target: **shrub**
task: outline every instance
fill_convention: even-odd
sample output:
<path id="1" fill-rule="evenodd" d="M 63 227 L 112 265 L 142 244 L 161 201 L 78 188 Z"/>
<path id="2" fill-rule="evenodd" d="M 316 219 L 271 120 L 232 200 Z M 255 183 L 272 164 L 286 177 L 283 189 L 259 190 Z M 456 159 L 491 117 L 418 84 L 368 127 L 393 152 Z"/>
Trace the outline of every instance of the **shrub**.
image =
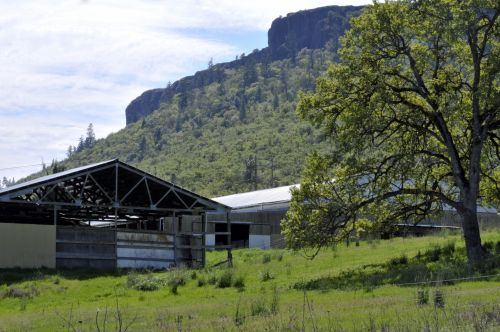
<path id="1" fill-rule="evenodd" d="M 168 284 L 175 284 L 179 286 L 182 286 L 186 284 L 186 277 L 185 275 L 174 273 L 176 274 L 171 275 L 168 281 Z"/>
<path id="2" fill-rule="evenodd" d="M 238 289 L 244 289 L 245 285 L 244 279 L 243 276 L 238 276 L 238 277 L 234 279 L 233 283 L 233 287 L 237 288 Z"/>
<path id="3" fill-rule="evenodd" d="M 276 259 L 278 262 L 281 262 L 283 259 L 284 254 L 281 252 L 277 254 Z"/>
<path id="4" fill-rule="evenodd" d="M 186 275 L 182 272 L 178 270 L 174 270 L 170 276 L 170 277 L 167 284 L 172 294 L 177 295 L 178 293 L 178 287 L 186 284 Z"/>
<path id="5" fill-rule="evenodd" d="M 454 254 L 455 250 L 455 243 L 454 241 L 450 241 L 442 247 L 441 253 L 445 256 L 450 257 Z"/>
<path id="6" fill-rule="evenodd" d="M 144 275 L 140 275 L 134 272 L 130 272 L 127 276 L 127 281 L 126 283 L 127 287 L 142 291 L 154 291 L 159 289 L 165 283 L 161 279 L 156 277 L 151 274 Z"/>
<path id="7" fill-rule="evenodd" d="M 218 280 L 217 276 L 213 273 L 208 277 L 207 283 L 211 285 L 215 285 L 216 284 Z"/>
<path id="8" fill-rule="evenodd" d="M 444 308 L 445 304 L 444 295 L 443 291 L 440 289 L 435 289 L 434 294 L 434 298 L 433 296 L 434 302 L 434 306 L 437 308 Z"/>
<path id="9" fill-rule="evenodd" d="M 264 254 L 263 258 L 262 259 L 262 263 L 265 264 L 269 263 L 271 260 L 271 255 L 269 254 Z"/>
<path id="10" fill-rule="evenodd" d="M 488 241 L 482 244 L 483 248 L 491 252 L 493 250 L 494 244 L 492 241 Z"/>
<path id="11" fill-rule="evenodd" d="M 239 326 L 243 325 L 245 318 L 240 309 L 241 298 L 240 298 L 237 304 L 236 310 L 234 318 L 234 322 L 235 326 L 239 327 Z"/>
<path id="12" fill-rule="evenodd" d="M 198 287 L 202 287 L 206 285 L 207 281 L 206 280 L 203 276 L 200 276 L 197 280 L 197 285 Z"/>
<path id="13" fill-rule="evenodd" d="M 401 265 L 407 265 L 408 263 L 408 257 L 404 254 L 399 257 L 393 258 L 388 262 L 389 267 L 390 266 L 394 266 L 393 267 Z"/>
<path id="14" fill-rule="evenodd" d="M 217 287 L 220 288 L 226 288 L 231 287 L 233 278 L 233 271 L 228 269 L 229 270 L 225 270 L 220 276 L 217 282 Z"/>
<path id="15" fill-rule="evenodd" d="M 255 316 L 266 315 L 268 314 L 268 310 L 263 300 L 261 299 L 257 299 L 259 300 L 252 301 L 251 304 L 250 308 L 251 316 Z"/>
<path id="16" fill-rule="evenodd" d="M 22 298 L 20 302 L 20 311 L 26 311 L 28 299 L 26 298 Z"/>
<path id="17" fill-rule="evenodd" d="M 179 285 L 174 283 L 170 284 L 169 283 L 169 288 L 170 292 L 174 295 L 177 295 L 178 293 L 178 289 Z"/>
<path id="18" fill-rule="evenodd" d="M 33 296 L 30 291 L 22 289 L 11 287 L 4 292 L 0 294 L 0 299 L 11 298 L 20 298 L 18 299 L 30 298 Z"/>
<path id="19" fill-rule="evenodd" d="M 428 261 L 433 262 L 435 262 L 439 260 L 441 256 L 441 248 L 438 246 L 434 246 L 436 247 L 431 248 L 426 251 L 424 255 Z"/>
<path id="20" fill-rule="evenodd" d="M 264 282 L 274 279 L 274 275 L 268 270 L 260 272 L 260 280 Z"/>
<path id="21" fill-rule="evenodd" d="M 273 289 L 273 294 L 271 300 L 270 306 L 270 310 L 271 314 L 275 315 L 276 314 L 279 312 L 279 292 L 277 286 L 274 286 Z"/>
<path id="22" fill-rule="evenodd" d="M 399 275 L 395 275 L 397 283 L 409 283 L 426 281 L 431 277 L 431 272 L 427 265 L 419 262 L 415 262 L 406 266 L 400 272 L 399 270 Z"/>
<path id="23" fill-rule="evenodd" d="M 426 289 L 421 288 L 417 290 L 417 304 L 419 305 L 423 305 L 428 304 L 429 298 L 429 293 L 427 289 Z"/>

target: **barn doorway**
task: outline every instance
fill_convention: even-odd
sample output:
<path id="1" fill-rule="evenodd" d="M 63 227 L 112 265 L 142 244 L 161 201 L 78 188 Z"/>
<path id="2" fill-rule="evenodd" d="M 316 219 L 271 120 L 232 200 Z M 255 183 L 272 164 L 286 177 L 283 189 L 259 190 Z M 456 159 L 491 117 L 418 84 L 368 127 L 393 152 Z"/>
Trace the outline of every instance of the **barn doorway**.
<path id="1" fill-rule="evenodd" d="M 231 223 L 231 244 L 233 248 L 249 248 L 250 223 Z M 227 224 L 219 223 L 215 223 L 215 230 L 216 233 L 215 238 L 215 245 L 228 245 L 227 229 L 228 229 Z"/>
<path id="2" fill-rule="evenodd" d="M 232 223 L 231 226 L 231 234 L 232 244 L 233 248 L 248 248 L 249 246 L 249 237 L 250 225 L 247 223 Z"/>

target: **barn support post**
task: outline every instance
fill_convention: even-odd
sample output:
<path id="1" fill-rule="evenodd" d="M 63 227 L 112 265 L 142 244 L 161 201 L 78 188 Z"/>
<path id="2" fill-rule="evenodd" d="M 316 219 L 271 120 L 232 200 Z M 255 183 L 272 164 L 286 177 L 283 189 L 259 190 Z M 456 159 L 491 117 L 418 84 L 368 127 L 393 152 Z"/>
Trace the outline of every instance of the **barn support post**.
<path id="1" fill-rule="evenodd" d="M 202 243 L 201 245 L 202 249 L 202 267 L 205 267 L 206 265 L 206 242 L 207 222 L 207 214 L 205 211 L 201 216 L 201 223 Z"/>
<path id="2" fill-rule="evenodd" d="M 173 221 L 173 225 L 174 239 L 173 243 L 174 247 L 174 266 L 177 267 L 177 234 L 178 226 L 176 218 L 176 214 L 174 210 L 172 219 Z"/>
<path id="3" fill-rule="evenodd" d="M 113 267 L 130 268 L 139 268 L 153 266 L 164 268 L 178 266 L 207 265 L 206 249 L 228 250 L 229 261 L 232 263 L 230 221 L 226 224 L 229 229 L 224 233 L 223 216 L 229 207 L 220 203 L 173 185 L 116 159 L 83 166 L 0 190 L 0 222 L 23 223 L 29 218 L 44 224 L 54 225 L 49 230 L 52 236 L 56 228 L 55 241 L 65 241 L 65 245 L 58 245 L 55 251 L 58 266 L 108 269 Z M 157 232 L 152 232 L 154 227 L 147 231 L 148 223 L 158 222 L 161 215 L 166 218 L 173 217 L 173 229 L 169 226 L 159 224 Z M 219 213 L 219 219 L 212 221 L 209 217 L 211 212 Z M 139 177 L 143 180 L 139 186 L 135 185 Z M 129 186 L 136 187 L 131 195 Z M 201 223 L 201 230 L 195 223 Z M 214 244 L 215 236 L 218 241 Z"/>
<path id="4" fill-rule="evenodd" d="M 58 215 L 57 211 L 57 207 L 58 206 L 54 205 L 53 210 L 53 220 L 54 226 L 57 226 L 57 219 Z"/>
<path id="5" fill-rule="evenodd" d="M 114 210 L 114 235 L 115 253 L 115 267 L 117 268 L 119 267 L 118 262 L 119 253 L 118 252 L 118 237 L 117 224 L 118 214 L 118 210 L 116 207 Z"/>
<path id="6" fill-rule="evenodd" d="M 227 232 L 227 239 L 228 243 L 227 256 L 228 266 L 231 267 L 233 266 L 232 253 L 232 247 L 231 228 L 231 219 L 230 212 L 226 212 Z"/>

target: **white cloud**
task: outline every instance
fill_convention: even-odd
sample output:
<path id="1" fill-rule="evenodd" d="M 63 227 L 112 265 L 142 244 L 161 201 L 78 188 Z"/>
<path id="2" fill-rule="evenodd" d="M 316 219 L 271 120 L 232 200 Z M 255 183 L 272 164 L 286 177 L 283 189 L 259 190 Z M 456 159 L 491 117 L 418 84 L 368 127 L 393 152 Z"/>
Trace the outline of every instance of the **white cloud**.
<path id="1" fill-rule="evenodd" d="M 125 121 L 124 111 L 127 104 L 146 89 L 163 86 L 204 66 L 211 57 L 218 61 L 232 59 L 234 55 L 249 51 L 224 38 L 206 38 L 182 32 L 200 29 L 206 31 L 251 31 L 264 34 L 275 17 L 295 11 L 332 4 L 332 1 L 315 1 L 293 0 L 272 1 L 190 0 L 181 1 L 165 0 L 71 0 L 61 1 L 39 0 L 0 0 L 0 83 L 0 122 L 3 128 L 0 143 L 0 168 L 36 163 L 42 159 L 63 158 L 67 145 L 74 144 L 89 123 L 93 121 L 98 138 L 124 127 Z M 31 173 L 32 169 L 0 170 L 0 175 L 19 177 Z M 362 4 L 370 1 L 337 1 L 336 4 Z"/>

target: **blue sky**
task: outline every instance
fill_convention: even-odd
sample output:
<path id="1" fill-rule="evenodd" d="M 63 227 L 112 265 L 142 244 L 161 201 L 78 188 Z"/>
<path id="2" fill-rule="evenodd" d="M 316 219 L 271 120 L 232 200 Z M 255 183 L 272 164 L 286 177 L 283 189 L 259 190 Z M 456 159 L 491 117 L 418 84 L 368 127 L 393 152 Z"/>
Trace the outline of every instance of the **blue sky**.
<path id="1" fill-rule="evenodd" d="M 162 0 L 15 0 L 0 0 L 0 102 L 0 122 L 2 129 L 0 144 L 0 176 L 19 178 L 38 170 L 40 166 L 6 169 L 64 158 L 68 145 L 76 144 L 80 135 L 84 134 L 88 124 L 92 122 L 98 137 L 104 137 L 125 127 L 125 109 L 129 102 L 147 89 L 160 87 L 206 67 L 209 59 L 213 57 L 214 63 L 233 60 L 237 55 L 267 46 L 267 31 L 273 19 L 291 12 L 328 5 L 355 5 L 371 3 L 365 0 L 351 1 L 334 0 L 326 1 L 283 0 L 277 1 L 186 0 L 182 1 Z"/>

